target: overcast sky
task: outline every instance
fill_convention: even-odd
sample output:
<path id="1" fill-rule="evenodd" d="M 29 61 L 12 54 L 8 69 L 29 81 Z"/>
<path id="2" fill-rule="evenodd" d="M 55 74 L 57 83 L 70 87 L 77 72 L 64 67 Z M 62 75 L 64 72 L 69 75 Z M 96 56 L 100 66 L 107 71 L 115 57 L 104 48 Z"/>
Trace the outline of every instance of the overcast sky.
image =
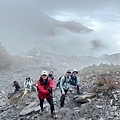
<path id="1" fill-rule="evenodd" d="M 10 51 L 10 53 L 16 54 L 19 53 L 24 53 L 24 51 L 27 44 L 26 39 L 30 39 L 23 34 L 21 33 L 18 34 L 16 29 L 19 29 L 14 26 L 14 24 L 12 29 L 14 33 L 11 33 L 11 29 L 12 25 L 10 25 L 9 18 L 11 22 L 13 18 L 17 19 L 19 13 L 22 14 L 24 19 L 24 12 L 29 11 L 29 14 L 33 12 L 34 11 L 39 11 L 44 13 L 51 17 L 61 21 L 75 21 L 81 23 L 85 26 L 94 30 L 94 31 L 96 31 L 89 34 L 82 35 L 84 34 L 79 34 L 71 33 L 67 31 L 57 31 L 57 35 L 53 37 L 49 37 L 52 39 L 52 45 L 54 42 L 56 46 L 62 47 L 61 42 L 59 41 L 63 40 L 62 43 L 63 45 L 63 41 L 67 44 L 72 45 L 71 47 L 72 51 L 68 53 L 70 54 L 85 55 L 95 55 L 110 54 L 120 52 L 120 34 L 119 36 L 120 30 L 120 9 L 119 4 L 120 6 L 120 0 L 0 0 L 0 18 L 4 18 L 5 16 L 5 19 L 0 19 L 0 40 L 5 48 Z M 34 45 L 32 44 L 34 43 L 30 42 L 30 46 Z M 25 48 L 21 50 L 20 51 L 21 46 Z M 21 42 L 21 39 L 25 39 L 24 40 L 24 42 Z M 20 24 L 20 27 L 23 22 L 23 20 Z M 74 52 L 78 50 L 79 48 L 79 52 Z M 32 37 L 32 41 L 34 42 L 34 40 Z M 66 54 L 67 52 L 67 48 L 65 48 L 66 50 Z M 19 44 L 16 44 L 16 40 L 17 42 Z M 44 36 L 44 40 L 45 38 L 46 36 Z M 49 38 L 46 38 L 48 40 Z M 33 27 L 35 30 L 34 26 Z"/>

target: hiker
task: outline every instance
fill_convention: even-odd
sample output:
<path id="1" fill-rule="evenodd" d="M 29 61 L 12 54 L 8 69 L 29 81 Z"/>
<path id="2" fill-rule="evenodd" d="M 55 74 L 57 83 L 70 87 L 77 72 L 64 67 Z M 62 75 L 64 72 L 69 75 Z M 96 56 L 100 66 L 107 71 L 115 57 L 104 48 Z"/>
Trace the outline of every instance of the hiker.
<path id="1" fill-rule="evenodd" d="M 20 90 L 20 86 L 17 81 L 14 81 L 13 84 L 12 88 L 13 87 L 15 87 L 15 89 L 14 93 L 18 92 Z"/>
<path id="2" fill-rule="evenodd" d="M 29 92 L 30 95 L 32 88 L 32 83 L 33 85 L 32 81 L 30 77 L 27 77 L 24 83 L 24 88 L 25 90 L 23 96 L 22 94 L 22 98 Z"/>
<path id="3" fill-rule="evenodd" d="M 48 76 L 53 80 L 54 80 L 54 74 L 53 76 L 54 71 L 52 70 L 51 70 Z"/>
<path id="4" fill-rule="evenodd" d="M 38 80 L 37 85 L 36 83 L 38 92 L 38 97 L 40 101 L 40 106 L 41 110 L 40 111 L 40 115 L 44 114 L 43 113 L 43 109 L 44 111 L 43 107 L 44 99 L 46 99 L 50 105 L 51 111 L 51 117 L 56 118 L 57 118 L 57 116 L 55 112 L 53 100 L 52 93 L 51 94 L 52 89 L 54 86 L 54 84 L 51 78 L 49 77 L 48 76 L 48 72 L 45 70 L 44 69 L 41 73 L 41 75 L 39 79 Z"/>
<path id="5" fill-rule="evenodd" d="M 61 77 L 60 84 L 61 95 L 60 102 L 60 106 L 63 107 L 64 107 L 65 96 L 67 93 L 69 89 L 70 83 L 70 78 L 71 80 L 70 74 L 71 76 L 71 72 L 69 69 L 66 73 L 66 75 L 64 75 Z"/>
<path id="6" fill-rule="evenodd" d="M 76 87 L 77 87 L 77 94 L 80 94 L 79 85 L 77 84 L 78 80 L 77 73 L 78 75 L 78 70 L 73 70 L 72 75 L 71 73 L 71 77 L 70 84 Z"/>

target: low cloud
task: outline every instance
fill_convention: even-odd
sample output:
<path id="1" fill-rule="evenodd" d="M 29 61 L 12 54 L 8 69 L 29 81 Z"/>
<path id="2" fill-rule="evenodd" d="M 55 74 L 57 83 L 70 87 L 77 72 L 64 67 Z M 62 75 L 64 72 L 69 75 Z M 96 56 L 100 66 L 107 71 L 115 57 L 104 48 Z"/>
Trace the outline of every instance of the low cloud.
<path id="1" fill-rule="evenodd" d="M 29 0 L 22 0 L 18 1 L 10 0 L 12 1 L 6 0 L 0 0 L 0 15 L 1 19 L 0 26 L 0 41 L 5 48 L 11 52 L 9 53 L 17 54 L 24 53 L 36 46 L 45 46 L 43 50 L 58 52 L 66 54 L 87 55 L 94 55 L 109 54 L 113 53 L 120 52 L 120 34 L 119 36 L 120 31 L 119 29 L 120 25 L 119 14 L 113 10 L 119 10 L 118 6 L 120 1 L 119 0 L 109 1 L 111 0 L 102 1 L 104 0 L 99 1 L 93 0 L 89 1 L 83 0 L 79 0 L 75 2 L 72 0 L 67 0 L 62 2 L 54 0 L 52 2 L 48 0 L 35 0 L 37 1 Z M 94 30 L 95 31 L 88 34 L 80 34 L 80 30 L 79 28 L 81 22 L 85 26 Z M 55 19 L 48 18 L 47 16 L 61 16 L 61 18 L 64 18 L 64 25 L 60 23 L 59 26 Z M 68 20 L 65 19 L 67 16 L 60 14 L 58 14 L 63 12 L 68 14 Z M 66 25 L 66 21 L 74 21 L 67 24 Z M 43 13 L 47 14 L 45 17 Z M 92 4 L 96 2 L 96 5 Z M 69 1 L 69 5 L 67 4 Z"/>
<path id="2" fill-rule="evenodd" d="M 92 45 L 91 49 L 94 50 L 104 49 L 106 46 L 101 42 L 103 41 L 97 40 L 92 40 L 91 42 L 90 40 L 91 47 Z"/>

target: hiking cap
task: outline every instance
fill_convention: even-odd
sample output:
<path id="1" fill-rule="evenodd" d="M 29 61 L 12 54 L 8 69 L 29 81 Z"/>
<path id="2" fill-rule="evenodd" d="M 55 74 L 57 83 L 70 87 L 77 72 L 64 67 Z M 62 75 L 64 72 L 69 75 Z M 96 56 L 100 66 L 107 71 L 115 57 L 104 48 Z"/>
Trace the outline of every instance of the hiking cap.
<path id="1" fill-rule="evenodd" d="M 78 70 L 74 69 L 76 70 L 73 70 L 73 74 L 75 71 L 78 75 Z"/>
<path id="2" fill-rule="evenodd" d="M 71 73 L 71 71 L 69 70 L 65 73 Z"/>
<path id="3" fill-rule="evenodd" d="M 48 72 L 45 70 L 44 69 L 41 73 L 41 75 L 48 75 Z"/>

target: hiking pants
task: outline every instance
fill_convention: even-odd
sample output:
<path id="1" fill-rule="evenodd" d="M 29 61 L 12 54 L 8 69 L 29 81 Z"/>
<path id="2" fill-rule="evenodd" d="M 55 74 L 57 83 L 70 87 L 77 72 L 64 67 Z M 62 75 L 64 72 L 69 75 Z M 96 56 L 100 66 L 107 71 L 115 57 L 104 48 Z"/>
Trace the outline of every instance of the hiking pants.
<path id="1" fill-rule="evenodd" d="M 26 90 L 25 88 L 24 94 L 23 92 L 22 99 L 28 92 L 30 95 L 31 91 L 32 90 Z M 28 95 L 29 97 L 31 96 L 29 95 Z"/>
<path id="2" fill-rule="evenodd" d="M 50 105 L 51 111 L 52 114 L 54 110 L 53 97 L 51 96 L 47 97 L 46 99 Z M 43 110 L 43 107 L 44 99 L 40 99 L 39 97 L 41 110 Z"/>
<path id="3" fill-rule="evenodd" d="M 68 92 L 68 88 L 66 91 L 64 88 L 65 95 L 62 95 L 61 94 L 60 102 L 60 106 L 63 107 L 64 107 L 65 97 L 67 93 Z M 62 94 L 62 90 L 61 93 Z"/>
<path id="4" fill-rule="evenodd" d="M 78 83 L 77 85 L 77 94 L 81 93 L 80 92 L 80 89 Z M 76 86 L 76 84 L 72 84 L 71 82 L 71 85 Z"/>
<path id="5" fill-rule="evenodd" d="M 77 94 L 81 93 L 80 92 L 79 85 L 77 85 Z"/>

